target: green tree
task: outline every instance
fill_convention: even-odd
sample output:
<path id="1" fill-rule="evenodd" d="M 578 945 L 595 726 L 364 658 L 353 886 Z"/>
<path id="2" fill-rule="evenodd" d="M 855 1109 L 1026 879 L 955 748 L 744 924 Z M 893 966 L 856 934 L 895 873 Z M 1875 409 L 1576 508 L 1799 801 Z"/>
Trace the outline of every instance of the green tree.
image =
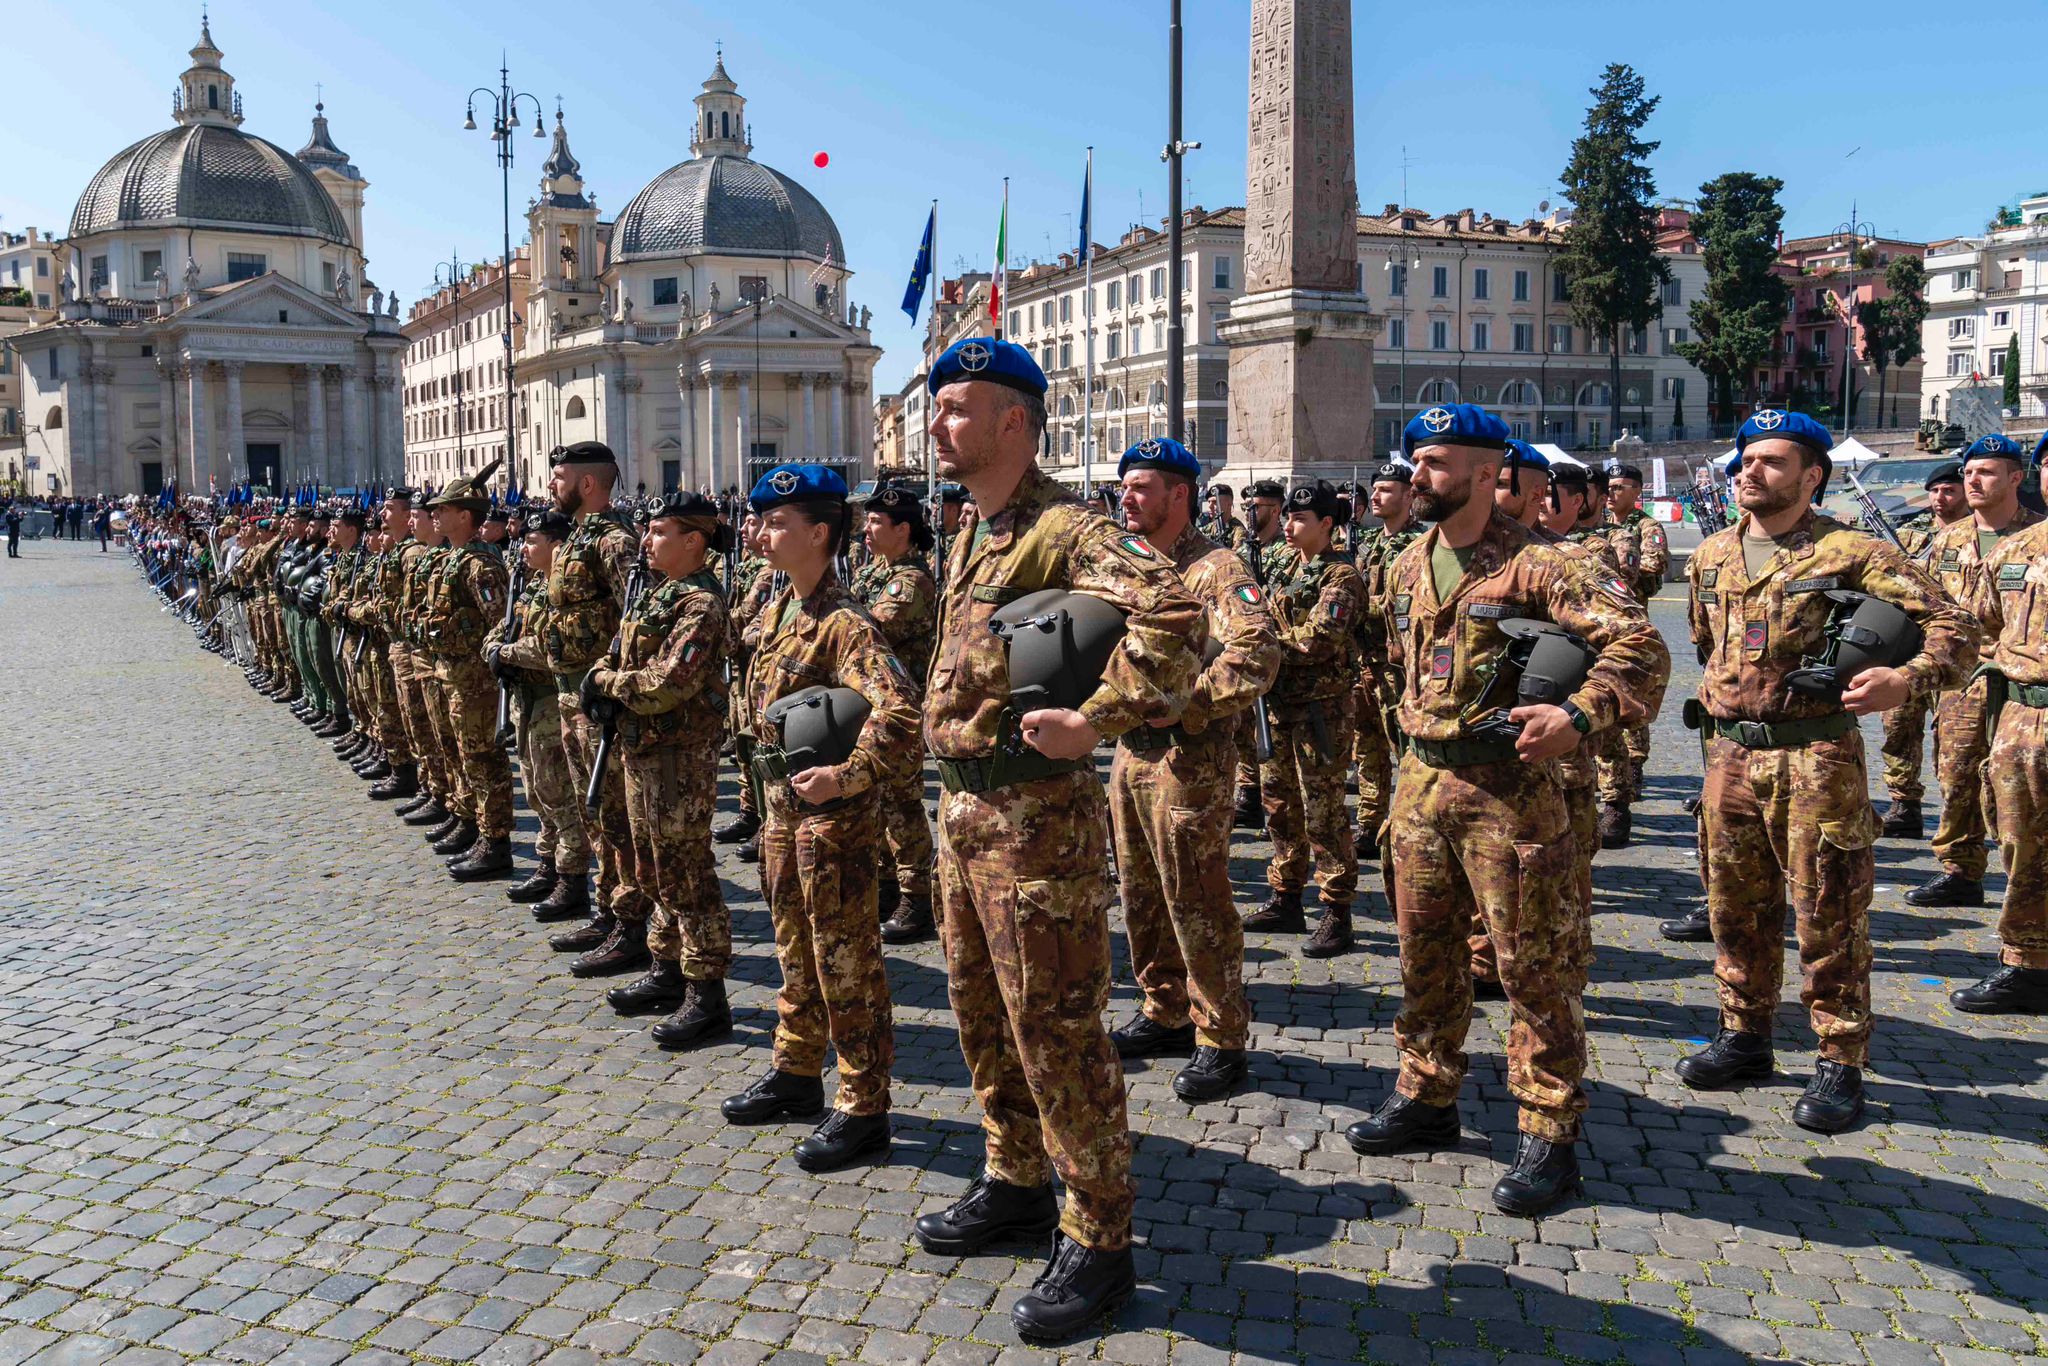
<path id="1" fill-rule="evenodd" d="M 1709 380 L 1708 405 L 1709 422 L 1732 420 L 1738 399 L 1754 401 L 1756 371 L 1774 357 L 1789 298 L 1789 285 L 1775 270 L 1783 210 L 1776 197 L 1784 183 L 1778 178 L 1732 171 L 1703 184 L 1690 227 L 1700 243 L 1708 277 L 1705 292 L 1690 305 L 1689 317 L 1696 340 L 1681 344 L 1677 350 Z"/>
<path id="2" fill-rule="evenodd" d="M 2017 411 L 2020 404 L 2019 370 L 2020 366 L 2020 350 L 2017 331 L 2009 339 L 2005 360 L 2002 405 L 2009 410 Z"/>
<path id="3" fill-rule="evenodd" d="M 1655 181 L 1646 159 L 1660 144 L 1639 137 L 1660 100 L 1645 96 L 1643 79 L 1627 64 L 1608 65 L 1578 137 L 1560 177 L 1560 187 L 1573 206 L 1573 217 L 1556 264 L 1568 281 L 1568 311 L 1574 323 L 1607 340 L 1610 360 L 1609 402 L 1612 432 L 1621 431 L 1621 358 L 1625 334 L 1648 327 L 1661 313 L 1659 286 L 1670 279 L 1669 268 L 1656 252 Z"/>
<path id="4" fill-rule="evenodd" d="M 1880 390 L 1877 412 L 1881 423 L 1883 419 L 1889 367 L 1907 365 L 1922 354 L 1921 329 L 1929 310 L 1925 295 L 1926 273 L 1921 260 L 1910 256 L 1900 256 L 1886 269 L 1887 298 L 1858 303 L 1857 316 L 1863 333 L 1862 354 L 1878 371 Z M 1891 424 L 1896 425 L 1895 398 Z"/>

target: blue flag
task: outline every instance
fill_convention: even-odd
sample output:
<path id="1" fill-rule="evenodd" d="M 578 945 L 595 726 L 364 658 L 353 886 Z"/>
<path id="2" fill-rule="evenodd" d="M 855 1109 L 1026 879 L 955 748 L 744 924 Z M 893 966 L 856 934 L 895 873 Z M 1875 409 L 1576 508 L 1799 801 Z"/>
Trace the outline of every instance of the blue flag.
<path id="1" fill-rule="evenodd" d="M 901 305 L 903 310 L 912 322 L 916 322 L 931 270 L 936 221 L 936 205 L 930 212 L 919 250 L 914 260 Z"/>

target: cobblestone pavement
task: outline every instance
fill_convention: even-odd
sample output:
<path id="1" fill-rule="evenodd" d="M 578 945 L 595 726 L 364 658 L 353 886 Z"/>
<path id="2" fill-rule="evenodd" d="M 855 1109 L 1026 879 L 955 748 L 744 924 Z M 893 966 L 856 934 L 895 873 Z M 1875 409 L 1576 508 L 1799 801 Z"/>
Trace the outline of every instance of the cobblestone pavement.
<path id="1" fill-rule="evenodd" d="M 713 1105 L 765 1065 L 775 960 L 751 868 L 723 866 L 737 920 L 740 1028 L 729 1047 L 668 1058 L 563 971 L 521 909 L 449 883 L 429 856 L 284 709 L 261 700 L 157 607 L 119 555 L 31 541 L 0 584 L 0 1364 L 34 1363 L 532 1361 L 983 1363 L 1051 1360 L 1016 1344 L 1005 1311 L 1037 1271 L 1036 1254 L 932 1259 L 909 1242 L 913 1215 L 948 1203 L 976 1172 L 981 1142 L 933 945 L 890 956 L 898 1033 L 897 1144 L 890 1165 L 814 1179 L 788 1161 L 799 1128 L 730 1129 Z M 1924 847 L 1881 847 L 1872 1118 L 1862 1130 L 1827 1140 L 1797 1130 L 1788 1114 L 1812 1062 L 1812 1036 L 1795 1002 L 1781 1012 L 1778 1082 L 1737 1096 L 1692 1095 L 1669 1077 L 1675 1056 L 1714 1027 L 1707 947 L 1665 944 L 1653 925 L 1695 896 L 1690 823 L 1678 810 L 1699 763 L 1673 709 L 1661 728 L 1637 846 L 1601 861 L 1586 1197 L 1539 1224 L 1498 1215 L 1486 1197 L 1514 1141 L 1498 1053 L 1505 1006 L 1481 1007 L 1461 1148 L 1428 1158 L 1358 1159 L 1339 1133 L 1391 1085 L 1398 984 L 1385 903 L 1362 905 L 1363 950 L 1325 965 L 1298 960 L 1287 940 L 1253 944 L 1254 1085 L 1232 1101 L 1191 1110 L 1170 1096 L 1170 1063 L 1133 1068 L 1141 1293 L 1113 1336 L 1076 1345 L 1072 1357 L 1134 1363 L 1249 1361 L 1993 1362 L 2040 1351 L 2048 1302 L 2043 1023 L 1959 1018 L 1943 993 L 1990 962 L 1992 911 L 1916 913 L 1900 892 L 1932 869 Z M 1246 902 L 1257 896 L 1266 848 L 1241 837 L 1235 871 Z"/>

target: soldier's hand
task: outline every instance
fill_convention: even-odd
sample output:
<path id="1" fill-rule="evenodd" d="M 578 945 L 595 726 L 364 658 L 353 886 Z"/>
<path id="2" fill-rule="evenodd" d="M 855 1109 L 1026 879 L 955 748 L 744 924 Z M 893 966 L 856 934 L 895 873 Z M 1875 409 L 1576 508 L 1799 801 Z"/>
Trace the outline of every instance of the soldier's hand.
<path id="1" fill-rule="evenodd" d="M 1102 736 L 1078 711 L 1067 709 L 1039 709 L 1020 717 L 1021 738 L 1046 757 L 1057 760 L 1077 759 L 1087 755 L 1100 743 Z"/>
<path id="2" fill-rule="evenodd" d="M 1567 713 L 1556 705 L 1536 704 L 1517 707 L 1509 712 L 1508 720 L 1523 727 L 1516 741 L 1518 757 L 1525 762 L 1537 762 L 1566 754 L 1576 747 L 1581 737 Z"/>
<path id="3" fill-rule="evenodd" d="M 1910 698 L 1910 682 L 1904 674 L 1894 668 L 1875 666 L 1860 672 L 1844 691 L 1842 697 L 1844 709 L 1853 715 L 1863 715 L 1888 711 L 1905 703 Z"/>
<path id="4" fill-rule="evenodd" d="M 790 779 L 791 789 L 800 800 L 811 805 L 821 805 L 835 800 L 843 794 L 839 771 L 835 766 L 818 766 L 803 771 Z"/>

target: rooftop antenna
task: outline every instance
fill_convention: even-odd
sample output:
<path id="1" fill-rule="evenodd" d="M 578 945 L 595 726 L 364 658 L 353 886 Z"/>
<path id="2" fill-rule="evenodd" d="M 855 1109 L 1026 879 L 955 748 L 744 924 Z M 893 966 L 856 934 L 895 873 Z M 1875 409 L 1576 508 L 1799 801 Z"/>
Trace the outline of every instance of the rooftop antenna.
<path id="1" fill-rule="evenodd" d="M 1401 148 L 1401 157 L 1400 166 L 1402 179 L 1401 200 L 1401 209 L 1406 210 L 1409 206 L 1408 170 L 1414 163 L 1409 154 L 1408 149 L 1404 143 Z"/>

